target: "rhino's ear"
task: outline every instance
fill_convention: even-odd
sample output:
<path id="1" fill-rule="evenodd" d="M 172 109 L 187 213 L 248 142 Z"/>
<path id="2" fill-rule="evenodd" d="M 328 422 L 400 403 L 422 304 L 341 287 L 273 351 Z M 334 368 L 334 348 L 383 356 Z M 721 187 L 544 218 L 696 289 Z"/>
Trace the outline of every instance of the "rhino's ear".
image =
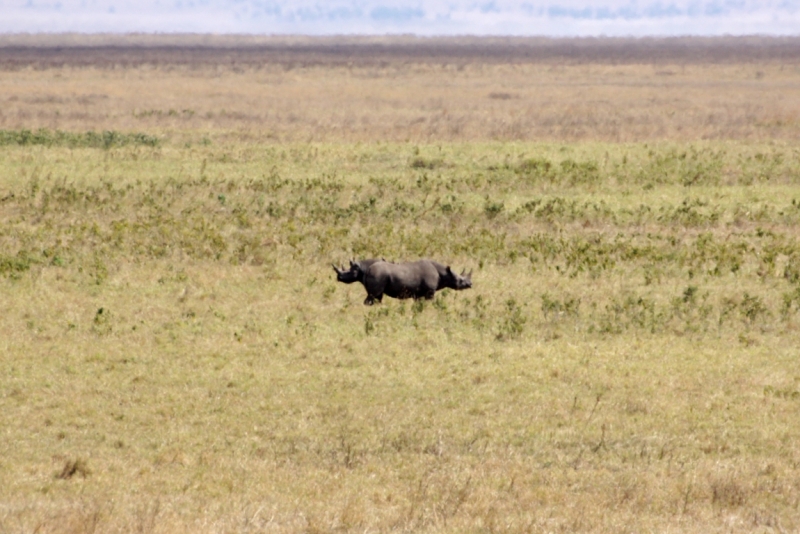
<path id="1" fill-rule="evenodd" d="M 450 266 L 447 266 L 446 269 L 446 273 L 450 275 L 452 275 L 453 274 Z"/>

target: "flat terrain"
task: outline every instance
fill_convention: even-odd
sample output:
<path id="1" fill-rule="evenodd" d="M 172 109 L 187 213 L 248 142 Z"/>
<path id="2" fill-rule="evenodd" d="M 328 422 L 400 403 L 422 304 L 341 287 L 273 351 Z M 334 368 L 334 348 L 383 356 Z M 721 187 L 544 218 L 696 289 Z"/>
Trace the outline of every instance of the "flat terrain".
<path id="1" fill-rule="evenodd" d="M 148 45 L 140 38 L 125 46 L 100 39 L 49 41 L 43 37 L 39 47 L 21 38 L 0 40 L 0 129 L 35 128 L 167 132 L 198 136 L 231 133 L 233 140 L 321 142 L 408 141 L 427 143 L 494 140 L 611 141 L 738 139 L 757 140 L 798 139 L 800 127 L 800 39 L 534 40 L 478 40 L 392 39 L 228 41 L 222 38 L 203 40 L 198 35 L 184 47 L 166 36 Z"/>
<path id="2" fill-rule="evenodd" d="M 790 532 L 800 529 L 800 141 L 800 41 L 760 39 L 596 41 L 245 38 L 10 36 L 0 38 L 0 364 L 0 532 Z M 362 286 L 337 284 L 330 264 L 377 256 L 399 261 L 427 256 L 474 272 L 472 290 L 440 292 L 432 301 L 396 301 L 366 308 Z"/>

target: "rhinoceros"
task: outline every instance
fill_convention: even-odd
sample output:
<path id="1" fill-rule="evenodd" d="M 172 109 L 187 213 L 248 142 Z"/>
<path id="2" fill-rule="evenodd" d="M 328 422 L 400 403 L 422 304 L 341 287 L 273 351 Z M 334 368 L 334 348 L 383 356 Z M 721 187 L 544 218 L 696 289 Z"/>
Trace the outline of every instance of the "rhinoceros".
<path id="1" fill-rule="evenodd" d="M 413 298 L 418 299 L 422 298 L 431 299 L 437 290 L 448 288 L 459 290 L 472 288 L 471 273 L 465 274 L 464 270 L 460 275 L 455 274 L 450 267 L 430 260 L 420 260 L 415 262 L 393 263 L 382 261 L 375 262 L 365 271 L 361 275 L 363 284 L 367 291 L 367 297 L 363 304 L 372 305 L 376 301 L 381 302 L 384 295 L 399 299 Z"/>
<path id="2" fill-rule="evenodd" d="M 364 274 L 374 263 L 385 260 L 381 258 L 375 258 L 373 259 L 367 259 L 356 262 L 350 259 L 350 270 L 345 270 L 343 266 L 340 270 L 335 264 L 333 267 L 337 275 L 337 281 L 342 283 L 349 284 L 356 282 L 363 282 L 364 278 Z"/>

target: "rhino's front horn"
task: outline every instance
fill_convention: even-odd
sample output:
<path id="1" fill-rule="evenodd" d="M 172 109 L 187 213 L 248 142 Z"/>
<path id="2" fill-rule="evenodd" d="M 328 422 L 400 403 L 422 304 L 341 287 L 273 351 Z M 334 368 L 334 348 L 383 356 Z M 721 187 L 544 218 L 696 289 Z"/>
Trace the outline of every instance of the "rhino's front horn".
<path id="1" fill-rule="evenodd" d="M 340 274 L 344 271 L 340 271 L 340 269 L 334 264 L 332 264 L 332 266 L 334 270 L 337 274 Z"/>

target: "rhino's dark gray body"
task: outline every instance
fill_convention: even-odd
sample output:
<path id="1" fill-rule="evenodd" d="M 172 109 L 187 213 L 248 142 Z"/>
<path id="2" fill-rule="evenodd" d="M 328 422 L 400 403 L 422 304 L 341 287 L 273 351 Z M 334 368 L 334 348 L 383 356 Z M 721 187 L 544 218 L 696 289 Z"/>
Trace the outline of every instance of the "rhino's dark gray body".
<path id="1" fill-rule="evenodd" d="M 381 302 L 384 295 L 400 299 L 412 298 L 417 299 L 421 298 L 432 299 L 437 289 L 450 288 L 457 290 L 467 289 L 472 286 L 471 274 L 458 276 L 449 267 L 430 260 L 420 260 L 415 262 L 399 263 L 392 263 L 381 261 L 373 263 L 363 274 L 363 284 L 367 291 L 367 297 L 363 304 L 372 305 L 376 301 Z"/>

